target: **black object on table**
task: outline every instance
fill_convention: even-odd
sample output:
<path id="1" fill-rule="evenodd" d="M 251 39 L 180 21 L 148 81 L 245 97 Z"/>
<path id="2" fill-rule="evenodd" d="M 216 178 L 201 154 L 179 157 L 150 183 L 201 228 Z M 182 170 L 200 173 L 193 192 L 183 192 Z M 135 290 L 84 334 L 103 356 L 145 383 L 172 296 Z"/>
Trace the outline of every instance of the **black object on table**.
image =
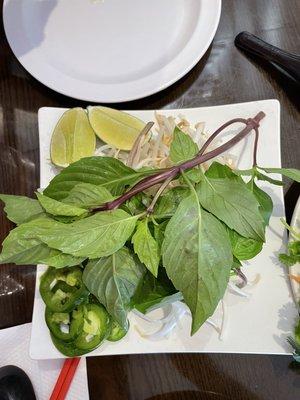
<path id="1" fill-rule="evenodd" d="M 29 378 L 25 372 L 21 368 L 11 365 L 0 368 L 0 400 L 36 400 L 36 398 L 32 384 Z"/>
<path id="2" fill-rule="evenodd" d="M 287 74 L 300 84 L 300 56 L 295 54 L 290 53 L 283 50 L 266 42 L 254 35 L 248 32 L 243 31 L 238 34 L 235 39 L 235 45 L 239 48 L 243 50 L 259 57 L 264 60 L 272 63 L 278 68 Z"/>

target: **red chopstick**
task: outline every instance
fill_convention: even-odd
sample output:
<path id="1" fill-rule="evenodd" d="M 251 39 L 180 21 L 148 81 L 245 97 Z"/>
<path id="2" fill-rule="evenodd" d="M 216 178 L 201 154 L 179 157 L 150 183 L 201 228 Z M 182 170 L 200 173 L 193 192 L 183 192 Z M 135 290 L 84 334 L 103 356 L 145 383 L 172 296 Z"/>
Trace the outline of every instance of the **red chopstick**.
<path id="1" fill-rule="evenodd" d="M 79 357 L 75 358 L 69 358 L 65 360 L 56 383 L 49 400 L 64 400 L 76 371 L 77 367 L 79 363 L 80 359 Z"/>

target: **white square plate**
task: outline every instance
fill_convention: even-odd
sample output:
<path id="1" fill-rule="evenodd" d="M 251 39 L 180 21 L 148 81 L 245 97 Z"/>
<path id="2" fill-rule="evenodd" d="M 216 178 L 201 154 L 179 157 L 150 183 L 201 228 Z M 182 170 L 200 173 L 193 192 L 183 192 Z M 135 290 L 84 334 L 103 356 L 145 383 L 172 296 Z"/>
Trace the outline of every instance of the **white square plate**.
<path id="1" fill-rule="evenodd" d="M 244 290 L 249 292 L 250 298 L 244 298 L 227 292 L 225 296 L 227 326 L 222 342 L 215 330 L 206 323 L 194 336 L 190 337 L 190 317 L 186 315 L 181 321 L 180 325 L 166 338 L 154 341 L 141 337 L 136 328 L 138 318 L 131 313 L 129 317 L 131 327 L 125 338 L 115 343 L 106 342 L 87 356 L 104 355 L 148 353 L 183 352 L 251 353 L 270 354 L 288 354 L 290 350 L 286 342 L 286 336 L 292 331 L 296 313 L 289 287 L 288 280 L 284 270 L 277 261 L 276 255 L 283 245 L 284 229 L 279 218 L 284 216 L 283 195 L 282 188 L 264 183 L 260 186 L 271 195 L 275 208 L 266 235 L 266 243 L 261 253 L 245 265 L 244 270 L 251 281 L 259 273 L 261 278 L 258 284 Z M 278 100 L 261 101 L 212 107 L 175 110 L 161 110 L 160 112 L 168 116 L 182 114 L 193 123 L 205 120 L 207 132 L 211 133 L 219 126 L 230 119 L 238 117 L 253 117 L 261 110 L 265 112 L 266 116 L 261 123 L 258 156 L 259 165 L 269 167 L 277 167 L 281 165 L 280 148 L 280 112 Z M 45 267 L 39 266 L 37 272 L 30 354 L 33 359 L 46 359 L 63 357 L 53 345 L 44 319 L 44 304 L 39 293 L 39 279 Z M 40 166 L 40 174 L 41 187 L 45 188 L 56 173 L 49 161 L 49 147 L 52 130 L 65 109 L 57 108 L 41 108 L 39 112 Z M 245 168 L 251 166 L 253 135 L 229 152 L 237 155 L 242 153 L 242 160 L 238 160 L 238 167 Z M 154 111 L 133 111 L 132 113 L 145 121 L 154 120 Z M 221 315 L 218 309 L 213 317 L 217 321 Z"/>

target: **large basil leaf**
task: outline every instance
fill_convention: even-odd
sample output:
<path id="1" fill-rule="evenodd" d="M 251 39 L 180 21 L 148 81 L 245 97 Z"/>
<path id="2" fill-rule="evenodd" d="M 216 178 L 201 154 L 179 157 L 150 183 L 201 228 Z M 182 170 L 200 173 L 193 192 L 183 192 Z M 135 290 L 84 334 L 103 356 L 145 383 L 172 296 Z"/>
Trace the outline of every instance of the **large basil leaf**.
<path id="1" fill-rule="evenodd" d="M 232 230 L 229 230 L 229 235 L 232 247 L 232 251 L 234 256 L 239 260 L 243 261 L 244 260 L 248 260 L 254 257 L 261 252 L 263 244 L 263 242 L 261 241 L 250 238 L 246 238 L 240 235 L 236 232 Z"/>
<path id="2" fill-rule="evenodd" d="M 191 137 L 183 132 L 176 126 L 173 133 L 173 140 L 170 147 L 170 158 L 173 163 L 177 164 L 192 158 L 197 154 L 199 150 L 197 144 L 193 141 Z"/>
<path id="3" fill-rule="evenodd" d="M 80 207 L 89 208 L 95 207 L 110 201 L 114 199 L 114 197 L 105 187 L 101 186 L 94 185 L 89 183 L 80 183 L 73 187 L 67 197 L 66 197 L 61 201 L 64 203 L 75 205 Z"/>
<path id="4" fill-rule="evenodd" d="M 0 198 L 5 204 L 4 210 L 7 214 L 7 218 L 18 225 L 31 220 L 43 216 L 44 212 L 41 206 L 37 200 L 33 199 L 23 196 L 16 196 L 12 195 L 0 194 Z"/>
<path id="5" fill-rule="evenodd" d="M 54 225 L 59 224 L 52 220 L 47 218 L 40 219 L 37 219 L 27 223 L 25 223 L 12 230 L 3 242 L 3 248 L 0 257 L 0 263 L 14 263 L 20 265 L 37 264 L 42 263 L 54 267 L 59 268 L 67 266 L 77 265 L 85 259 L 83 258 L 75 257 L 68 254 L 64 254 L 58 250 L 50 248 L 39 240 L 37 238 L 38 235 L 52 228 Z"/>
<path id="6" fill-rule="evenodd" d="M 297 182 L 300 182 L 300 171 L 299 169 L 289 168 L 267 168 L 257 167 L 260 169 L 268 173 L 277 173 L 285 176 Z"/>
<path id="7" fill-rule="evenodd" d="M 145 268 L 139 262 L 129 251 L 127 248 L 123 248 L 108 257 L 103 257 L 97 260 L 90 261 L 85 268 L 83 274 L 83 280 L 90 292 L 96 296 L 100 303 L 102 303 L 110 314 L 120 325 L 126 329 L 128 328 L 127 315 L 129 308 L 131 298 L 134 294 L 145 272 Z"/>
<path id="8" fill-rule="evenodd" d="M 134 250 L 141 262 L 145 264 L 146 268 L 156 277 L 157 277 L 158 268 L 160 259 L 159 245 L 158 244 L 151 234 L 148 225 L 148 218 L 138 222 L 136 231 L 132 238 L 132 242 Z"/>
<path id="9" fill-rule="evenodd" d="M 38 238 L 50 247 L 75 256 L 89 258 L 93 259 L 110 255 L 121 248 L 131 235 L 135 227 L 138 217 L 130 215 L 121 209 L 105 212 L 99 212 L 92 216 L 74 222 L 69 224 L 58 223 L 46 232 L 40 234 Z"/>
<path id="10" fill-rule="evenodd" d="M 61 216 L 78 217 L 88 213 L 85 209 L 75 206 L 63 203 L 46 196 L 40 193 L 36 193 L 39 202 L 46 212 L 55 216 Z"/>
<path id="11" fill-rule="evenodd" d="M 197 186 L 197 192 L 202 206 L 222 221 L 229 227 L 239 233 L 240 235 L 258 240 L 264 240 L 264 222 L 259 210 L 259 203 L 253 194 L 244 183 L 230 178 L 209 178 L 206 176 Z"/>
<path id="12" fill-rule="evenodd" d="M 258 187 L 255 183 L 253 179 L 251 179 L 247 184 L 247 186 L 253 193 L 260 205 L 259 209 L 262 216 L 266 225 L 268 225 L 273 209 L 273 203 L 271 197 L 265 192 Z"/>
<path id="13" fill-rule="evenodd" d="M 114 158 L 108 157 L 86 157 L 88 158 L 83 158 L 67 167 L 54 177 L 47 188 L 42 192 L 47 196 L 57 200 L 61 200 L 68 196 L 73 187 L 80 183 L 88 183 L 105 187 L 107 189 L 114 195 L 120 195 L 124 191 L 125 187 L 136 182 L 142 177 L 151 174 L 153 171 L 142 171 L 138 172 L 126 166 L 120 161 Z"/>
<path id="14" fill-rule="evenodd" d="M 182 299 L 181 293 L 177 291 L 172 283 L 167 276 L 164 268 L 159 268 L 158 276 L 156 279 L 150 272 L 146 272 L 143 279 L 139 285 L 131 301 L 131 306 L 141 312 L 146 313 L 154 309 L 173 302 Z"/>
<path id="15" fill-rule="evenodd" d="M 181 292 L 186 303 L 189 307 L 193 316 L 192 327 L 192 335 L 196 332 L 208 317 L 212 315 L 219 301 L 223 296 L 228 282 L 231 266 L 233 261 L 230 242 L 225 227 L 212 215 L 208 213 L 201 208 L 197 194 L 193 192 L 190 196 L 184 199 L 167 225 L 162 250 L 163 263 L 169 277 L 177 290 Z"/>

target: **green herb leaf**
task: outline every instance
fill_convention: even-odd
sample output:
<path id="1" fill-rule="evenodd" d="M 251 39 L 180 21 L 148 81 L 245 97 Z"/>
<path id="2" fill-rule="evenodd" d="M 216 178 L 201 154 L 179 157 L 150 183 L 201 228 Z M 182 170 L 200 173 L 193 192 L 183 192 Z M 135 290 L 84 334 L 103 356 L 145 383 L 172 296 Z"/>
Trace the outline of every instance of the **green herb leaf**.
<path id="1" fill-rule="evenodd" d="M 146 268 L 156 277 L 157 277 L 158 268 L 160 259 L 159 247 L 156 241 L 151 234 L 148 225 L 148 218 L 138 222 L 136 231 L 133 236 L 132 239 L 134 250 L 141 262 L 145 264 Z"/>
<path id="2" fill-rule="evenodd" d="M 189 188 L 185 187 L 180 187 L 180 186 L 169 190 L 164 194 L 160 197 L 154 209 L 154 215 L 157 216 L 162 216 L 171 217 L 175 212 L 178 206 L 182 200 L 188 196 L 189 196 L 190 192 Z"/>
<path id="3" fill-rule="evenodd" d="M 199 183 L 196 188 L 201 204 L 203 207 L 222 221 L 229 227 L 239 233 L 240 235 L 258 240 L 264 240 L 264 222 L 259 211 L 259 204 L 255 197 L 247 187 L 246 184 L 231 178 L 209 178 L 206 176 L 204 180 Z"/>
<path id="4" fill-rule="evenodd" d="M 53 178 L 49 185 L 43 192 L 46 196 L 59 200 L 66 198 L 74 187 L 80 183 L 88 183 L 104 187 L 110 191 L 113 195 L 121 195 L 127 185 L 131 185 L 136 182 L 142 177 L 153 173 L 153 171 L 142 171 L 138 172 L 126 166 L 120 161 L 114 158 L 108 157 L 89 157 L 87 158 L 83 158 L 69 166 L 60 172 L 57 176 Z"/>
<path id="5" fill-rule="evenodd" d="M 256 198 L 259 203 L 260 207 L 259 208 L 261 214 L 265 222 L 265 225 L 268 225 L 273 209 L 273 203 L 271 197 L 265 192 L 258 187 L 255 183 L 253 179 L 251 179 L 247 184 L 247 186 L 252 192 Z"/>
<path id="6" fill-rule="evenodd" d="M 83 214 L 87 215 L 87 211 L 85 209 L 77 207 L 72 205 L 66 204 L 63 203 L 46 196 L 40 193 L 36 193 L 39 202 L 46 212 L 55 216 L 64 216 L 77 217 L 85 215 Z"/>
<path id="7" fill-rule="evenodd" d="M 154 227 L 154 237 L 158 245 L 159 249 L 159 253 L 161 254 L 161 249 L 164 238 L 164 235 L 166 227 L 169 221 L 170 220 L 166 220 L 159 224 L 155 224 Z"/>
<path id="8" fill-rule="evenodd" d="M 156 279 L 150 272 L 146 272 L 143 279 L 139 285 L 131 301 L 131 306 L 144 314 L 164 305 L 169 304 L 182 299 L 182 294 L 175 289 L 174 286 L 167 276 L 164 268 L 159 268 L 158 276 Z"/>
<path id="9" fill-rule="evenodd" d="M 70 204 L 85 208 L 90 208 L 95 207 L 107 202 L 112 201 L 114 197 L 105 187 L 101 186 L 94 185 L 89 183 L 80 183 L 73 187 L 70 192 L 68 196 L 61 201 L 64 203 Z"/>
<path id="10" fill-rule="evenodd" d="M 25 223 L 12 230 L 4 241 L 2 252 L 0 256 L 0 263 L 14 263 L 18 265 L 39 264 L 39 263 L 48 265 L 53 267 L 60 268 L 67 266 L 71 266 L 79 264 L 85 259 L 83 258 L 75 257 L 68 254 L 64 254 L 57 250 L 50 248 L 45 244 L 36 238 L 41 232 L 45 232 L 53 227 L 53 225 L 58 224 L 55 221 L 48 218 L 43 218 L 41 219 L 36 219 L 27 223 Z"/>
<path id="11" fill-rule="evenodd" d="M 241 176 L 253 176 L 254 172 L 255 174 L 255 169 L 253 168 L 249 169 L 241 170 L 235 169 L 234 172 L 235 174 Z"/>
<path id="12" fill-rule="evenodd" d="M 254 175 L 258 180 L 262 181 L 266 181 L 274 185 L 281 186 L 283 186 L 283 182 L 280 180 L 276 180 L 264 174 L 263 174 L 257 170 L 256 170 Z"/>
<path id="13" fill-rule="evenodd" d="M 176 126 L 173 133 L 173 140 L 170 147 L 170 158 L 173 163 L 177 164 L 184 161 L 188 160 L 192 158 L 197 154 L 199 150 L 197 144 L 193 141 L 191 137 L 183 132 Z"/>
<path id="14" fill-rule="evenodd" d="M 285 176 L 297 182 L 300 182 L 300 171 L 299 169 L 289 168 L 268 168 L 256 167 L 268 173 L 277 173 Z"/>
<path id="15" fill-rule="evenodd" d="M 127 314 L 129 309 L 130 301 L 145 273 L 145 269 L 131 253 L 125 247 L 108 257 L 103 257 L 97 260 L 90 261 L 85 268 L 83 274 L 83 281 L 90 292 L 96 296 L 100 303 L 102 303 L 110 314 L 124 329 L 128 329 Z"/>
<path id="16" fill-rule="evenodd" d="M 92 259 L 110 255 L 120 249 L 130 237 L 135 227 L 138 216 L 132 216 L 120 209 L 107 212 L 100 212 L 94 215 L 69 224 L 58 223 L 46 232 L 39 235 L 38 238 L 43 242 L 52 248 L 55 248 L 65 253 L 80 257 L 90 258 Z"/>
<path id="17" fill-rule="evenodd" d="M 213 162 L 205 173 L 205 176 L 209 178 L 228 178 L 233 179 L 237 181 L 239 181 L 243 183 L 242 179 L 235 173 L 238 171 L 234 171 L 229 167 L 218 162 Z"/>
<path id="18" fill-rule="evenodd" d="M 244 260 L 248 260 L 254 257 L 261 252 L 263 244 L 263 242 L 261 241 L 255 240 L 251 238 L 246 238 L 240 235 L 236 232 L 232 230 L 229 230 L 229 235 L 231 243 L 233 255 L 239 260 L 243 261 Z"/>
<path id="19" fill-rule="evenodd" d="M 126 202 L 124 208 L 129 211 L 132 215 L 139 214 L 146 211 L 146 208 L 150 205 L 151 199 L 148 197 L 143 193 L 139 193 L 138 195 L 134 196 Z"/>
<path id="20" fill-rule="evenodd" d="M 24 196 L 16 196 L 12 195 L 0 194 L 0 198 L 5 204 L 4 210 L 7 214 L 7 218 L 18 225 L 31 220 L 43 216 L 44 212 L 38 201 L 34 199 L 28 198 Z"/>
<path id="21" fill-rule="evenodd" d="M 203 173 L 200 168 L 193 168 L 191 169 L 186 171 L 185 174 L 185 175 L 191 182 L 196 183 L 200 182 L 203 178 Z"/>
<path id="22" fill-rule="evenodd" d="M 196 332 L 208 317 L 212 315 L 219 301 L 223 296 L 228 282 L 231 266 L 233 262 L 229 238 L 225 228 L 215 217 L 202 209 L 196 193 L 192 192 L 190 196 L 182 200 L 176 212 L 167 225 L 162 249 L 163 263 L 169 277 L 178 291 L 180 291 L 193 316 L 192 329 L 192 335 Z"/>

